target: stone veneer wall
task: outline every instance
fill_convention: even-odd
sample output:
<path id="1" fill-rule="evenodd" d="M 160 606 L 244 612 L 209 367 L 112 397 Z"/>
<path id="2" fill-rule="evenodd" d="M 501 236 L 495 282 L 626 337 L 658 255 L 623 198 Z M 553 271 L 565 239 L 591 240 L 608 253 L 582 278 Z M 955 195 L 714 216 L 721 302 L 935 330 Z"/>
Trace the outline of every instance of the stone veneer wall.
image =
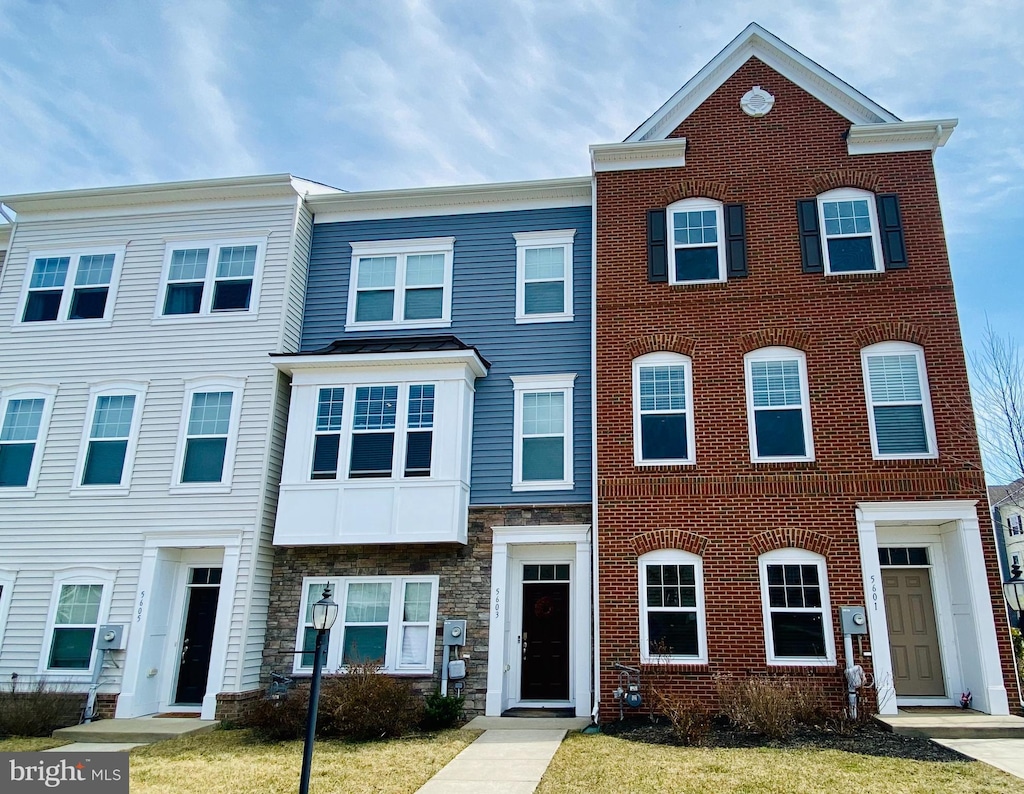
<path id="1" fill-rule="evenodd" d="M 436 633 L 434 675 L 412 678 L 414 688 L 424 694 L 437 689 L 440 681 L 442 628 L 444 619 L 467 619 L 467 643 L 462 652 L 467 664 L 464 694 L 467 715 L 482 714 L 485 708 L 490 601 L 492 526 L 576 525 L 591 523 L 590 505 L 502 508 L 470 508 L 467 545 L 441 544 L 352 545 L 276 548 L 261 680 L 268 684 L 271 671 L 290 673 L 294 656 L 303 576 L 343 577 L 351 576 L 438 575 L 439 593 Z"/>

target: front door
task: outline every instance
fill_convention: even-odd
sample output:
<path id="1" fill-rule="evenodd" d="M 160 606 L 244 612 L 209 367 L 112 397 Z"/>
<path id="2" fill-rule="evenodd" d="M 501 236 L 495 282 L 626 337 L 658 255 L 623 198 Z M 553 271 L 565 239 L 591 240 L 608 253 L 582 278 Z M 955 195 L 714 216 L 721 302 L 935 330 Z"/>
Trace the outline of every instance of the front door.
<path id="1" fill-rule="evenodd" d="M 520 700 L 567 701 L 570 693 L 569 678 L 570 663 L 569 648 L 570 585 L 568 581 L 552 581 L 554 575 L 541 581 L 531 580 L 552 569 L 568 578 L 568 565 L 525 565 L 524 570 L 521 635 L 521 673 Z"/>
<path id="2" fill-rule="evenodd" d="M 895 689 L 897 696 L 910 697 L 946 697 L 929 571 L 927 568 L 883 568 L 882 575 Z"/>
<path id="3" fill-rule="evenodd" d="M 206 692 L 219 592 L 221 568 L 202 567 L 189 569 L 189 580 L 186 590 L 184 627 L 174 700 L 177 705 L 200 705 Z"/>

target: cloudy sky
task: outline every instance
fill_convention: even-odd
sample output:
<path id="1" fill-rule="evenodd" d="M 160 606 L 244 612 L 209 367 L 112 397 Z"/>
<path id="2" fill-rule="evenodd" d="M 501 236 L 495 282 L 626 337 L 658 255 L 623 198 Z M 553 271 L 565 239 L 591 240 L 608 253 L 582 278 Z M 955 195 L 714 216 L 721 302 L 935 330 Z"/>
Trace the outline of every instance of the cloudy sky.
<path id="1" fill-rule="evenodd" d="M 756 21 L 905 120 L 958 117 L 961 124 L 936 159 L 966 347 L 976 348 L 986 315 L 998 332 L 1024 339 L 1022 322 L 1024 218 L 1024 0 L 787 0 L 684 0 L 649 2 L 618 0 L 176 0 L 169 2 L 126 0 L 0 0 L 0 194 L 285 171 L 350 190 L 574 176 L 589 173 L 587 145 L 622 140 L 751 21 Z"/>

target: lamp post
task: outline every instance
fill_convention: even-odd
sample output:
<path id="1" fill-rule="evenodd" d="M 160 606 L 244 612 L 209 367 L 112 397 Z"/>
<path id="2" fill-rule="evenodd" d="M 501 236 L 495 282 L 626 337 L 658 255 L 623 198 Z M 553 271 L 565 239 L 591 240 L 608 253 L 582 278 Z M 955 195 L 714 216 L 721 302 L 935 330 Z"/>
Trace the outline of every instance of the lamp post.
<path id="1" fill-rule="evenodd" d="M 1010 609 L 1017 613 L 1018 621 L 1018 628 L 1024 632 L 1024 579 L 1021 578 L 1021 569 L 1019 565 L 1014 564 L 1011 569 L 1012 577 L 1002 584 L 1004 597 Z"/>
<path id="2" fill-rule="evenodd" d="M 315 642 L 313 670 L 309 698 L 309 702 L 299 794 L 308 794 L 314 741 L 316 726 L 324 650 L 323 645 L 324 638 L 333 625 L 337 617 L 339 607 L 331 598 L 331 590 L 328 584 L 323 591 L 323 597 L 312 606 L 312 623 L 317 632 Z"/>

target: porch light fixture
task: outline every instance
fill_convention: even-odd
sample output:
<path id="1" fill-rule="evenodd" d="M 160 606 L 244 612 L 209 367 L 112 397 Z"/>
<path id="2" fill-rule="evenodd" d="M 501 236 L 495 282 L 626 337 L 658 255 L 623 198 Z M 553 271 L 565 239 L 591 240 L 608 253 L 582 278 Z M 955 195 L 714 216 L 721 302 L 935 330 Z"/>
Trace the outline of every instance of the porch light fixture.
<path id="1" fill-rule="evenodd" d="M 308 794 L 309 788 L 314 739 L 315 735 L 324 651 L 323 642 L 327 633 L 332 627 L 338 615 L 339 607 L 331 598 L 331 589 L 328 584 L 323 591 L 323 597 L 312 606 L 312 623 L 317 632 L 315 642 L 313 671 L 311 680 L 303 759 L 299 790 L 299 794 Z"/>
<path id="2" fill-rule="evenodd" d="M 1011 569 L 1012 577 L 1002 584 L 1004 597 L 1009 607 L 1018 614 L 1018 625 L 1024 631 L 1024 579 L 1021 578 L 1021 569 L 1019 565 L 1014 564 Z"/>

